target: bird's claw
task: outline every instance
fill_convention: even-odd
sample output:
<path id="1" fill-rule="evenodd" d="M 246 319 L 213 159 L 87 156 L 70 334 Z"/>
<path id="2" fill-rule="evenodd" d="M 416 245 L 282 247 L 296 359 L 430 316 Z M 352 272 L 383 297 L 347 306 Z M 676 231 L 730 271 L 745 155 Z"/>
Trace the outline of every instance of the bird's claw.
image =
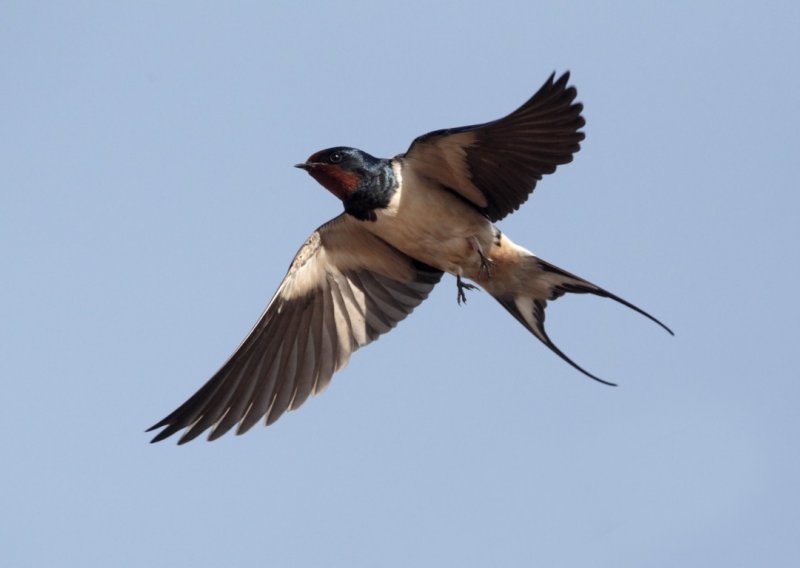
<path id="1" fill-rule="evenodd" d="M 477 239 L 473 237 L 470 242 L 472 247 L 479 256 L 480 265 L 478 277 L 485 271 L 487 279 L 492 277 L 492 270 L 493 262 L 484 254 L 482 249 Z"/>
<path id="2" fill-rule="evenodd" d="M 479 252 L 480 261 L 479 276 L 485 270 L 487 278 L 492 278 L 492 272 L 493 262 L 489 259 Z"/>
<path id="3" fill-rule="evenodd" d="M 460 276 L 457 276 L 457 302 L 459 306 L 463 303 L 466 304 L 467 300 L 464 290 L 474 290 L 479 289 L 474 285 L 463 282 Z"/>

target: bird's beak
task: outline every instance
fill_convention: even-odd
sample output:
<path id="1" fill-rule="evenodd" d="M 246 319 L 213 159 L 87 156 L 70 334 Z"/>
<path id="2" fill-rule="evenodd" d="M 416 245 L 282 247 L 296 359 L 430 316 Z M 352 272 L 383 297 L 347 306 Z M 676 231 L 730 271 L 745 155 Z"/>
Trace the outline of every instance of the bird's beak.
<path id="1" fill-rule="evenodd" d="M 304 163 L 299 163 L 294 166 L 294 167 L 302 169 L 308 171 L 310 171 L 320 164 L 313 162 L 306 162 Z"/>

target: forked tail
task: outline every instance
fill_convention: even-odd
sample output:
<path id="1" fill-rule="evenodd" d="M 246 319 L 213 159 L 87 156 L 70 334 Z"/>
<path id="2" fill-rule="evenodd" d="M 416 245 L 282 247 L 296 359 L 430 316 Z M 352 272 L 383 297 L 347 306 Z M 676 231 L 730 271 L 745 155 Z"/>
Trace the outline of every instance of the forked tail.
<path id="1" fill-rule="evenodd" d="M 597 296 L 609 298 L 639 313 L 656 323 L 672 335 L 675 335 L 665 324 L 638 307 L 615 295 L 591 283 L 565 271 L 532 255 L 520 258 L 522 265 L 517 268 L 515 276 L 517 284 L 514 291 L 494 292 L 493 296 L 523 325 L 551 350 L 574 368 L 593 379 L 607 385 L 616 386 L 616 384 L 602 379 L 587 371 L 566 356 L 552 341 L 546 333 L 544 325 L 547 301 L 552 301 L 567 293 L 589 293 Z"/>

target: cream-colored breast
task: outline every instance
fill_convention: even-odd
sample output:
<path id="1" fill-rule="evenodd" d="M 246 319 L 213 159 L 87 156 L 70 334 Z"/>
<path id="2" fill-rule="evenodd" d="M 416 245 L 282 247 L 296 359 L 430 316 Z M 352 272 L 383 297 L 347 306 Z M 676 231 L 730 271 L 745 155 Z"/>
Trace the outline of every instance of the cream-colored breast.
<path id="1" fill-rule="evenodd" d="M 403 167 L 400 159 L 393 162 L 394 173 L 399 184 L 387 208 L 376 211 L 378 221 L 367 224 L 369 230 L 412 257 L 453 274 L 470 274 L 479 264 L 479 257 L 470 242 L 474 236 L 485 250 L 490 249 L 494 236 L 493 225 L 474 208 L 449 191 L 415 174 L 411 169 Z"/>

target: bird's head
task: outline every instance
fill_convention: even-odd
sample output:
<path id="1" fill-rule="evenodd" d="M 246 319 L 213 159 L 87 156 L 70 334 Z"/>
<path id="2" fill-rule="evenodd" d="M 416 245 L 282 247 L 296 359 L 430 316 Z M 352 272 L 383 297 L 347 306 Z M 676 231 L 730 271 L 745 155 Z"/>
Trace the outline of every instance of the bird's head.
<path id="1" fill-rule="evenodd" d="M 334 147 L 313 153 L 307 161 L 294 166 L 305 170 L 317 181 L 342 201 L 355 192 L 376 174 L 383 161 L 355 148 L 345 147 Z"/>

